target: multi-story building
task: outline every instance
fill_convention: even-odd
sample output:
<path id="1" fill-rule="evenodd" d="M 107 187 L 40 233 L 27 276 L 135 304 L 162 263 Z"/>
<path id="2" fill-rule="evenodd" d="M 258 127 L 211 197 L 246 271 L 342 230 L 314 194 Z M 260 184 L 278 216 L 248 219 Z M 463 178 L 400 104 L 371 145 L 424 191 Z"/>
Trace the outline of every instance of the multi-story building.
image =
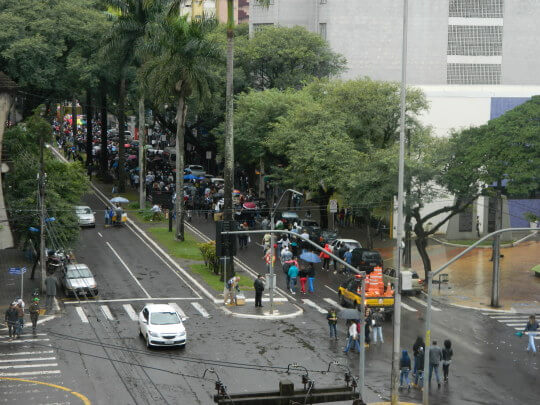
<path id="1" fill-rule="evenodd" d="M 540 92 L 540 53 L 535 51 L 540 33 L 540 0 L 409 0 L 408 29 L 407 83 L 423 88 L 431 104 L 431 110 L 424 118 L 425 122 L 434 126 L 436 132 L 443 136 L 452 128 L 481 124 Z M 329 42 L 333 50 L 346 56 L 349 69 L 343 74 L 343 78 L 369 77 L 373 79 L 399 81 L 401 77 L 401 60 L 403 1 L 393 0 L 271 0 L 270 7 L 262 7 L 254 0 L 250 4 L 250 32 L 264 25 L 301 26 L 318 33 Z"/>
<path id="2" fill-rule="evenodd" d="M 225 23 L 227 20 L 227 0 L 185 0 L 182 5 L 183 13 L 188 14 L 193 18 L 200 18 L 203 14 L 208 15 L 216 16 L 220 22 Z M 236 23 L 249 23 L 249 0 L 234 0 L 234 17 Z"/>

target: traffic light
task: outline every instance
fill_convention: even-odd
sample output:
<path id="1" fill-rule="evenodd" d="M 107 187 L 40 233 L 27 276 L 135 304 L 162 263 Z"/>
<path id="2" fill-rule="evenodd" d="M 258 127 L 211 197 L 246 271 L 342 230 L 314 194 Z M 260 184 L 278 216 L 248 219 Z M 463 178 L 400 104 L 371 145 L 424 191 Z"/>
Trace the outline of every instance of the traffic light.
<path id="1" fill-rule="evenodd" d="M 220 232 L 229 231 L 235 231 L 238 229 L 236 221 L 216 221 L 216 255 L 219 257 L 230 257 L 236 255 L 236 235 L 224 235 Z"/>

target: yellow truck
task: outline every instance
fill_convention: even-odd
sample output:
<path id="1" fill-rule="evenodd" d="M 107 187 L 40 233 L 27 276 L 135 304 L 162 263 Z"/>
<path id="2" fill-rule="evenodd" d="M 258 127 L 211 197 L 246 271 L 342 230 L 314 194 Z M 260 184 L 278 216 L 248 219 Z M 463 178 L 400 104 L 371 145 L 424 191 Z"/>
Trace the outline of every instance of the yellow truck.
<path id="1" fill-rule="evenodd" d="M 356 275 L 346 280 L 338 289 L 339 302 L 344 308 L 349 306 L 360 310 L 361 300 L 361 286 L 363 281 L 363 277 L 359 275 Z M 366 300 L 365 304 L 367 308 L 378 309 L 382 308 L 386 320 L 391 319 L 394 308 L 394 298 L 393 291 L 386 289 L 389 287 L 386 287 L 383 294 L 376 295 L 366 294 Z"/>

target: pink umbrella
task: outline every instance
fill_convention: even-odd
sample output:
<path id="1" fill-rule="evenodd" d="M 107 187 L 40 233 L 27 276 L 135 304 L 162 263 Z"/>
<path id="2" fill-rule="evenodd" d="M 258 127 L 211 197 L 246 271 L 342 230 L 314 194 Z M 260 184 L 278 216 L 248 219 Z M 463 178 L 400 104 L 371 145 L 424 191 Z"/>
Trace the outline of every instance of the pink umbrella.
<path id="1" fill-rule="evenodd" d="M 243 204 L 243 208 L 248 209 L 256 209 L 257 207 L 255 203 L 253 202 L 247 202 Z"/>
<path id="2" fill-rule="evenodd" d="M 133 160 L 137 158 L 137 156 L 135 155 L 129 155 L 127 159 L 129 160 Z"/>
<path id="3" fill-rule="evenodd" d="M 126 148 L 130 148 L 131 146 L 131 144 L 127 143 L 128 144 L 124 144 L 125 149 Z"/>

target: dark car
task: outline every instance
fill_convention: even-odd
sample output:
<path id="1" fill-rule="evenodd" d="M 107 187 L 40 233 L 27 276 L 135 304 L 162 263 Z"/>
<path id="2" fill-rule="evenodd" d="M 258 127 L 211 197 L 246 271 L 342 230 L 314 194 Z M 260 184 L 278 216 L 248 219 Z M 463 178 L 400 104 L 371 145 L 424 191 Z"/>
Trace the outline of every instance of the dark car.
<path id="1" fill-rule="evenodd" d="M 352 252 L 351 264 L 355 267 L 361 271 L 365 271 L 368 275 L 373 269 L 373 268 L 378 266 L 383 267 L 383 261 L 381 256 L 379 252 L 372 250 L 361 248 L 355 248 Z"/>

